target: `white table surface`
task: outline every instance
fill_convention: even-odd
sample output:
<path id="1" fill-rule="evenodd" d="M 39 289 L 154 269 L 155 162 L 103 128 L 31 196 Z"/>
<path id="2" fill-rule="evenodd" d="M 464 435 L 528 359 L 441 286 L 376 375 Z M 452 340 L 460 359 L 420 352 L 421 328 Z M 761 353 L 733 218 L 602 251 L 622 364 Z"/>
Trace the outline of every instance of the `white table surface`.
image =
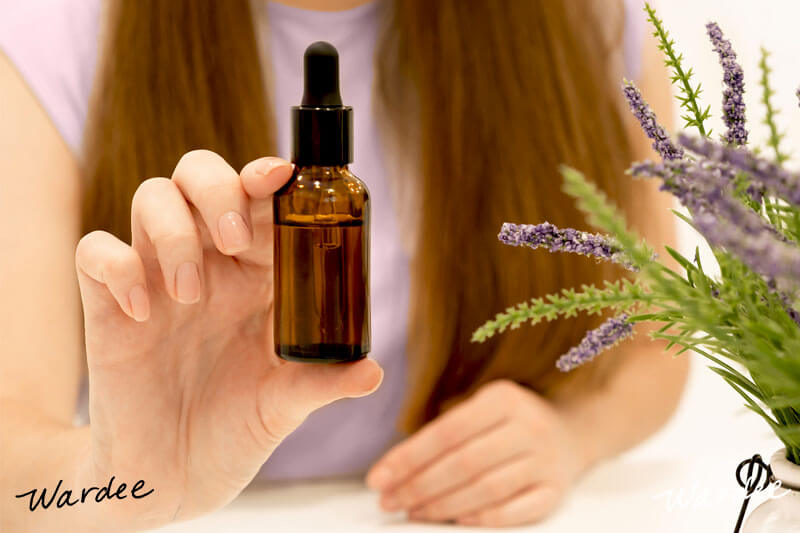
<path id="1" fill-rule="evenodd" d="M 738 396 L 717 376 L 705 368 L 702 360 L 693 356 L 690 380 L 680 408 L 669 424 L 645 443 L 617 458 L 598 466 L 579 483 L 557 513 L 542 524 L 505 530 L 543 533 L 590 532 L 639 533 L 732 532 L 743 494 L 734 478 L 734 470 L 741 460 L 758 452 L 767 460 L 781 445 L 757 416 L 744 408 Z M 160 533 L 205 532 L 372 532 L 481 531 L 485 529 L 408 522 L 402 513 L 382 514 L 377 505 L 377 494 L 367 489 L 360 480 L 288 484 L 254 485 L 249 487 L 229 506 L 206 517 L 160 529 Z M 754 508 L 763 498 L 755 497 L 749 508 Z"/>

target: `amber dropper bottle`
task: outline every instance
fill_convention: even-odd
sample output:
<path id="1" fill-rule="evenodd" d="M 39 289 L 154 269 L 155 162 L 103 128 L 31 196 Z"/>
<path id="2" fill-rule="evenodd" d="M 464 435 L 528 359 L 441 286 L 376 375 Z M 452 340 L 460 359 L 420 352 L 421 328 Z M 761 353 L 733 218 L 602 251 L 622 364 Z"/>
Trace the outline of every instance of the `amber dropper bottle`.
<path id="1" fill-rule="evenodd" d="M 369 196 L 367 188 L 347 167 L 352 160 L 352 108 L 342 104 L 339 87 L 338 53 L 331 44 L 319 41 L 310 45 L 304 54 L 305 86 L 301 105 L 291 109 L 293 143 L 292 158 L 295 168 L 292 177 L 275 195 L 273 201 L 274 229 L 274 337 L 276 353 L 283 359 L 306 362 L 345 362 L 364 358 L 370 349 L 369 274 Z"/>

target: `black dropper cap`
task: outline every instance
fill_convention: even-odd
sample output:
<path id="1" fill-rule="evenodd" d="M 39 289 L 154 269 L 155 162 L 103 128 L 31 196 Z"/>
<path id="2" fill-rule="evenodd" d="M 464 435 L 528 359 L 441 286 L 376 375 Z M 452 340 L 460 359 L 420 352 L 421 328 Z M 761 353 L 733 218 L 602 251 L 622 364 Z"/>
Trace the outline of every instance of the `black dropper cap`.
<path id="1" fill-rule="evenodd" d="M 292 161 L 299 166 L 315 165 L 320 166 L 340 166 L 352 162 L 352 107 L 343 106 L 339 88 L 339 74 L 338 53 L 335 47 L 323 40 L 310 44 L 304 53 L 304 92 L 301 105 L 292 107 L 291 111 L 293 136 Z"/>

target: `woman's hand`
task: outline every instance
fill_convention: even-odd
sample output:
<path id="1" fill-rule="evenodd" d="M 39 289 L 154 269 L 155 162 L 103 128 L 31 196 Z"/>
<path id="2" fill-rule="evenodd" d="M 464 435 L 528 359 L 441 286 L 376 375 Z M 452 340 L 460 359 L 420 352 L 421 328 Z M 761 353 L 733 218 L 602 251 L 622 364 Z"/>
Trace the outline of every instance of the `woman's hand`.
<path id="1" fill-rule="evenodd" d="M 511 381 L 499 380 L 485 385 L 472 396 L 432 421 L 418 432 L 392 449 L 372 467 L 367 477 L 367 485 L 382 492 L 381 505 L 387 511 L 407 510 L 411 519 L 430 521 L 455 521 L 462 525 L 505 526 L 529 523 L 540 520 L 555 508 L 569 487 L 589 465 L 575 431 L 570 428 L 564 416 L 537 394 Z"/>
<path id="2" fill-rule="evenodd" d="M 106 484 L 110 476 L 130 484 L 142 478 L 155 493 L 141 500 L 115 503 L 153 524 L 192 517 L 226 505 L 247 485 L 281 440 L 293 431 L 311 411 L 342 397 L 360 397 L 378 388 L 383 371 L 369 358 L 352 364 L 316 365 L 286 362 L 275 356 L 272 337 L 273 271 L 272 194 L 291 176 L 292 166 L 279 158 L 264 158 L 251 162 L 239 174 L 212 151 L 192 151 L 179 160 L 171 179 L 155 178 L 143 182 L 133 198 L 131 247 L 106 232 L 90 232 L 77 246 L 76 261 L 84 310 L 90 398 L 91 442 L 83 470 L 75 476 L 86 486 Z"/>

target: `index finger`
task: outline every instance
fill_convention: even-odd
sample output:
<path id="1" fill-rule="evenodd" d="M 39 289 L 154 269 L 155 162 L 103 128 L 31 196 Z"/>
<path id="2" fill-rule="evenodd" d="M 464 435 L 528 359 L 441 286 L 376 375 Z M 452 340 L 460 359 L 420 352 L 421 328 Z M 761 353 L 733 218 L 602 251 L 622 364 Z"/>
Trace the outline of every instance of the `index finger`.
<path id="1" fill-rule="evenodd" d="M 284 159 L 276 157 L 263 157 L 252 161 L 244 166 L 240 174 L 242 184 L 245 191 L 251 198 L 258 199 L 265 199 L 271 196 L 285 184 L 291 176 L 293 172 L 293 165 Z"/>
<path id="2" fill-rule="evenodd" d="M 294 169 L 292 164 L 285 160 L 277 157 L 263 157 L 247 163 L 240 173 L 239 178 L 245 193 L 250 200 L 250 214 L 254 229 L 254 242 L 252 248 L 238 258 L 261 265 L 271 264 L 273 251 L 272 245 L 273 239 L 273 206 L 272 197 L 290 178 Z"/>

